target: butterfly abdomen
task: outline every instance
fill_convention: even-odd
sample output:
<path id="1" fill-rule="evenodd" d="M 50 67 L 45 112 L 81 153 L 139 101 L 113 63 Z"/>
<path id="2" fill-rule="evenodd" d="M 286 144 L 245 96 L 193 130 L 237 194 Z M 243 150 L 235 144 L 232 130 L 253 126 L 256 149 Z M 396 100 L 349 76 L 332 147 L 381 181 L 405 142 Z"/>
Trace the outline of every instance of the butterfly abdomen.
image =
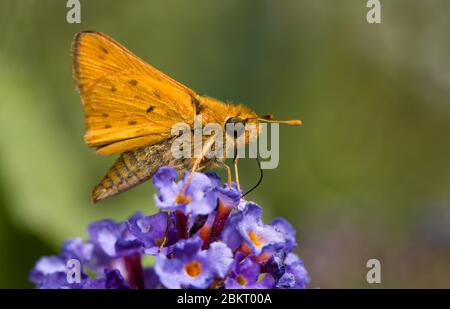
<path id="1" fill-rule="evenodd" d="M 153 171 L 148 168 L 144 168 L 147 164 L 147 159 L 143 156 L 142 151 L 138 151 L 134 150 L 121 154 L 99 184 L 94 189 L 92 193 L 92 199 L 94 203 L 125 191 L 145 181 L 151 177 Z"/>
<path id="2" fill-rule="evenodd" d="M 122 153 L 100 182 L 94 189 L 92 193 L 92 199 L 94 203 L 116 195 L 132 188 L 142 183 L 151 178 L 156 171 L 160 166 L 169 165 L 173 166 L 179 170 L 183 169 L 184 165 L 181 160 L 174 160 L 170 151 L 170 140 L 162 143 L 143 147 L 137 149 Z"/>

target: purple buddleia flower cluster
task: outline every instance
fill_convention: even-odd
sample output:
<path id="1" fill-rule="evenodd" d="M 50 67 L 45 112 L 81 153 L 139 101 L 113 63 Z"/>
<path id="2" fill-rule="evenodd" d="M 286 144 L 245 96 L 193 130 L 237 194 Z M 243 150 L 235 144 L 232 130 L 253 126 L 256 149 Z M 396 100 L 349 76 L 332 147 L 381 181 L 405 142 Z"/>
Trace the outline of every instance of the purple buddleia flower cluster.
<path id="1" fill-rule="evenodd" d="M 294 228 L 284 218 L 277 218 L 267 225 L 261 220 L 262 208 L 241 198 L 242 194 L 235 186 L 222 185 L 219 177 L 213 173 L 194 173 L 187 186 L 188 172 L 180 181 L 175 168 L 162 166 L 153 177 L 153 183 L 159 192 L 154 199 L 157 206 L 161 211 L 151 217 L 138 212 L 124 222 L 119 223 L 109 219 L 94 222 L 88 226 L 88 241 L 77 238 L 68 240 L 63 244 L 60 256 L 47 256 L 39 259 L 30 274 L 30 280 L 39 288 L 83 288 L 92 289 L 163 288 L 225 288 L 229 289 L 294 288 L 305 288 L 309 281 L 308 274 L 301 259 L 292 251 L 297 247 Z M 146 268 L 142 267 L 142 258 L 147 255 L 155 257 L 153 267 Z"/>

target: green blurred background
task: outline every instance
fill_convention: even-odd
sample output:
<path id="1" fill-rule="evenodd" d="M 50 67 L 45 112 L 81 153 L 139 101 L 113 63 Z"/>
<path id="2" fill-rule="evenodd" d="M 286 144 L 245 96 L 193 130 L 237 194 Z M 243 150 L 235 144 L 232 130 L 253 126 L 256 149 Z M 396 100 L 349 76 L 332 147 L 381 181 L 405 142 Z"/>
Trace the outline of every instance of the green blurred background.
<path id="1" fill-rule="evenodd" d="M 261 114 L 274 113 L 277 118 L 302 118 L 303 128 L 281 126 L 280 163 L 278 169 L 266 171 L 263 184 L 248 197 L 263 206 L 266 221 L 278 216 L 286 216 L 297 228 L 300 253 L 312 278 L 311 287 L 450 287 L 450 2 L 446 0 L 400 0 L 382 1 L 382 24 L 372 25 L 366 22 L 366 0 L 245 1 L 241 0 L 213 1 L 164 0 L 158 1 L 132 1 L 82 0 L 81 24 L 67 24 L 65 0 L 1 0 L 0 10 L 0 287 L 31 287 L 27 275 L 39 256 L 56 253 L 64 237 L 86 236 L 85 227 L 91 221 L 109 217 L 123 220 L 135 211 L 154 212 L 152 197 L 154 190 L 149 183 L 98 205 L 90 204 L 90 193 L 115 158 L 98 156 L 84 144 L 83 112 L 71 75 L 70 44 L 75 32 L 88 29 L 106 33 L 155 66 L 198 92 L 232 102 L 243 102 Z M 369 285 L 366 281 L 366 261 L 372 258 L 381 260 L 382 284 Z M 242 184 L 248 188 L 256 182 L 258 175 L 255 162 L 241 163 Z"/>

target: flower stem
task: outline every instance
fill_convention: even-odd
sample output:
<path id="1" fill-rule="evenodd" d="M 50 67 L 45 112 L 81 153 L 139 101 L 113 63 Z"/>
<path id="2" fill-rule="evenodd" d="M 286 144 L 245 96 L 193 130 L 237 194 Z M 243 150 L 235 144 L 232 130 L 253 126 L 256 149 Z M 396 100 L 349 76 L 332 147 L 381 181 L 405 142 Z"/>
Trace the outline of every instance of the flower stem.
<path id="1" fill-rule="evenodd" d="M 209 244 L 219 239 L 222 232 L 231 212 L 233 208 L 229 206 L 224 203 L 219 199 L 219 204 L 218 206 L 216 215 L 211 229 L 211 233 L 208 241 L 204 243 L 203 247 L 206 249 L 209 247 Z"/>
<path id="2" fill-rule="evenodd" d="M 176 220 L 176 225 L 177 235 L 178 239 L 187 239 L 189 235 L 188 234 L 188 219 L 186 215 L 180 210 L 178 210 L 175 212 Z"/>
<path id="3" fill-rule="evenodd" d="M 135 255 L 129 256 L 125 256 L 124 259 L 126 269 L 128 276 L 127 280 L 131 287 L 139 289 L 144 289 L 145 287 L 144 278 L 144 274 L 141 262 L 141 258 L 140 255 Z"/>

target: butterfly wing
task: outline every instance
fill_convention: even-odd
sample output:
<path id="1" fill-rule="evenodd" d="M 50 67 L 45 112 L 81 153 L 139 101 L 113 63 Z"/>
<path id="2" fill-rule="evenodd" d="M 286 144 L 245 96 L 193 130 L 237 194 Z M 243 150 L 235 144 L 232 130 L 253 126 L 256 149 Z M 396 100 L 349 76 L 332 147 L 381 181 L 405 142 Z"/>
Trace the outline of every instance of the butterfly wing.
<path id="1" fill-rule="evenodd" d="M 149 65 L 116 42 L 102 33 L 94 32 L 81 32 L 76 35 L 72 45 L 73 73 L 82 101 L 85 114 L 86 135 L 85 140 L 89 147 L 96 148 L 98 153 L 105 155 L 124 152 L 143 146 L 159 142 L 170 137 L 172 125 L 179 122 L 192 124 L 196 109 L 196 93 Z"/>

